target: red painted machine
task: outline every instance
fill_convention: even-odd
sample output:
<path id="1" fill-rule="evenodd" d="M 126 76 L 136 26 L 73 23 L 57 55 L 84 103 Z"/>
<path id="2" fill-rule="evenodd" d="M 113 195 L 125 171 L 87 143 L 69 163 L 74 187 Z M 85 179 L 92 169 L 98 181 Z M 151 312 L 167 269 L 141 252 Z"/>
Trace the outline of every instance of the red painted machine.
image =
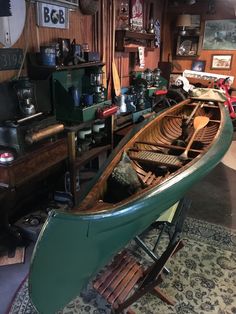
<path id="1" fill-rule="evenodd" d="M 231 94 L 233 90 L 231 87 L 231 84 L 230 77 L 226 77 L 228 78 L 217 80 L 216 85 L 216 87 L 224 91 L 227 98 L 227 99 L 225 102 L 225 106 L 228 107 L 229 112 L 231 119 L 235 119 L 236 117 L 236 96 L 231 96 Z"/>
<path id="2" fill-rule="evenodd" d="M 104 108 L 98 108 L 97 113 L 97 118 L 102 119 L 106 118 L 117 112 L 118 108 L 118 107 L 119 106 L 111 104 L 113 105 L 102 107 Z"/>

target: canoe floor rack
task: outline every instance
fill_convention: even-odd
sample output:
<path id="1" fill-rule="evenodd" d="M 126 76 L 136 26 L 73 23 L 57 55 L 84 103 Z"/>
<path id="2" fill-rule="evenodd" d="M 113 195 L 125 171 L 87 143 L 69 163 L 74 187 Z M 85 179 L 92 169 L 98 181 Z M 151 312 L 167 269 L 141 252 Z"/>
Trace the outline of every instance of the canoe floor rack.
<path id="1" fill-rule="evenodd" d="M 150 267 L 146 268 L 138 262 L 136 260 L 130 251 L 125 250 L 115 256 L 112 263 L 107 268 L 93 283 L 93 287 L 99 294 L 105 298 L 112 308 L 112 313 L 121 313 L 127 308 L 126 314 L 136 314 L 133 310 L 128 307 L 148 292 L 153 293 L 163 301 L 170 305 L 174 305 L 175 301 L 162 291 L 157 285 L 163 281 L 162 273 L 166 263 L 170 257 L 183 247 L 183 242 L 179 239 L 175 244 L 168 247 L 157 262 L 153 263 Z"/>
<path id="2" fill-rule="evenodd" d="M 153 262 L 147 266 L 141 264 L 130 250 L 125 249 L 114 257 L 112 262 L 102 271 L 99 274 L 93 283 L 93 287 L 99 294 L 105 298 L 107 302 L 111 305 L 112 313 L 124 313 L 125 309 L 127 314 L 136 314 L 129 306 L 132 304 L 148 292 L 153 293 L 163 301 L 170 305 L 174 305 L 175 301 L 161 290 L 158 286 L 163 280 L 163 272 L 169 272 L 165 266 L 167 262 L 177 251 L 181 249 L 184 245 L 181 239 L 181 234 L 187 211 L 191 203 L 188 199 L 182 199 L 178 204 L 175 214 L 171 222 L 161 221 L 157 221 L 152 224 L 152 226 L 161 230 L 157 238 L 156 242 L 152 250 L 138 237 L 140 236 L 135 237 L 136 242 L 151 258 Z M 167 225 L 171 226 L 170 230 L 174 228 L 174 232 L 170 235 L 169 242 L 167 247 L 160 257 L 154 254 L 157 245 L 164 230 Z"/>

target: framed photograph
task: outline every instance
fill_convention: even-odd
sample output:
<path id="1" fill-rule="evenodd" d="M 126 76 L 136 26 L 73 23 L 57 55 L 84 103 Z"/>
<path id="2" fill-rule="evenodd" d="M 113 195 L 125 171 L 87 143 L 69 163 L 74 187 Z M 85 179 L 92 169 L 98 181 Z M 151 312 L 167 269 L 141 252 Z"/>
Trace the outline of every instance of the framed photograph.
<path id="1" fill-rule="evenodd" d="M 194 28 L 200 28 L 200 21 L 201 23 L 200 15 L 191 15 L 191 26 L 189 27 Z"/>
<path id="2" fill-rule="evenodd" d="M 144 6 L 144 0 L 131 0 L 131 5 L 130 12 L 131 20 L 130 18 L 131 29 L 134 30 L 141 31 L 143 28 L 143 18 L 144 12 L 143 14 Z"/>
<path id="3" fill-rule="evenodd" d="M 192 63 L 191 70 L 193 71 L 204 72 L 205 70 L 206 61 L 202 60 L 193 60 Z"/>
<path id="4" fill-rule="evenodd" d="M 224 54 L 218 54 L 216 55 L 212 55 L 211 68 L 212 69 L 216 69 L 229 70 L 231 69 L 232 59 L 232 54 L 222 55 Z"/>
<path id="5" fill-rule="evenodd" d="M 232 19 L 228 20 L 209 20 L 205 22 L 205 28 L 203 42 L 203 48 L 201 49 L 210 50 L 236 50 L 236 19 Z"/>
<path id="6" fill-rule="evenodd" d="M 197 56 L 198 52 L 198 45 L 199 37 L 197 36 L 183 36 L 179 35 L 177 40 L 176 55 L 177 56 L 183 56 L 181 57 L 188 56 Z"/>

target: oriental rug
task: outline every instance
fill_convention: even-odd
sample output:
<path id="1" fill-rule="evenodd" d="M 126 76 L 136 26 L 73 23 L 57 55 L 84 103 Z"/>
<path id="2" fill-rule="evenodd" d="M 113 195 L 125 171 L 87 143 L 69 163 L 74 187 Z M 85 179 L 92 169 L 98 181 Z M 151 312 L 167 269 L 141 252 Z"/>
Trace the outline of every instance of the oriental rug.
<path id="1" fill-rule="evenodd" d="M 148 293 L 137 302 L 133 304 L 131 308 L 138 314 L 171 314 L 175 313 L 180 314 L 236 314 L 236 229 L 235 231 L 216 225 L 197 220 L 191 218 L 187 218 L 184 226 L 183 237 L 185 246 L 168 262 L 168 266 L 170 273 L 166 275 L 160 287 L 169 295 L 177 301 L 175 306 L 169 306 L 153 295 Z M 64 309 L 58 312 L 58 314 L 100 314 L 106 314 L 111 313 L 110 306 L 91 287 L 90 283 L 86 290 L 82 291 L 81 295 L 68 304 Z M 16 295 L 9 312 L 11 314 L 35 314 L 38 312 L 33 308 L 28 295 L 28 284 L 27 279 L 20 288 Z M 156 239 L 157 229 L 151 229 L 142 236 L 148 245 Z M 136 248 L 136 254 L 142 259 L 148 259 L 141 250 Z M 164 249 L 166 238 L 160 244 L 160 249 Z M 134 248 L 136 244 L 131 241 L 129 248 Z"/>

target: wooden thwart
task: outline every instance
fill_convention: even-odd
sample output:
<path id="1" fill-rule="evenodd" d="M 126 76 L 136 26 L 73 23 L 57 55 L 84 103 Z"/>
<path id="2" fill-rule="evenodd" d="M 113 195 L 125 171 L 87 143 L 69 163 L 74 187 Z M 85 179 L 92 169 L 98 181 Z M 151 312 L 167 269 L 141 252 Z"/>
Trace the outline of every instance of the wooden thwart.
<path id="1" fill-rule="evenodd" d="M 137 144 L 144 144 L 153 146 L 166 148 L 173 149 L 183 150 L 184 151 L 186 147 L 181 146 L 177 145 L 168 144 L 162 143 L 158 143 L 147 141 L 138 141 L 134 143 Z M 203 152 L 202 148 L 201 150 L 195 149 L 190 149 L 189 151 L 198 153 L 202 153 Z"/>

